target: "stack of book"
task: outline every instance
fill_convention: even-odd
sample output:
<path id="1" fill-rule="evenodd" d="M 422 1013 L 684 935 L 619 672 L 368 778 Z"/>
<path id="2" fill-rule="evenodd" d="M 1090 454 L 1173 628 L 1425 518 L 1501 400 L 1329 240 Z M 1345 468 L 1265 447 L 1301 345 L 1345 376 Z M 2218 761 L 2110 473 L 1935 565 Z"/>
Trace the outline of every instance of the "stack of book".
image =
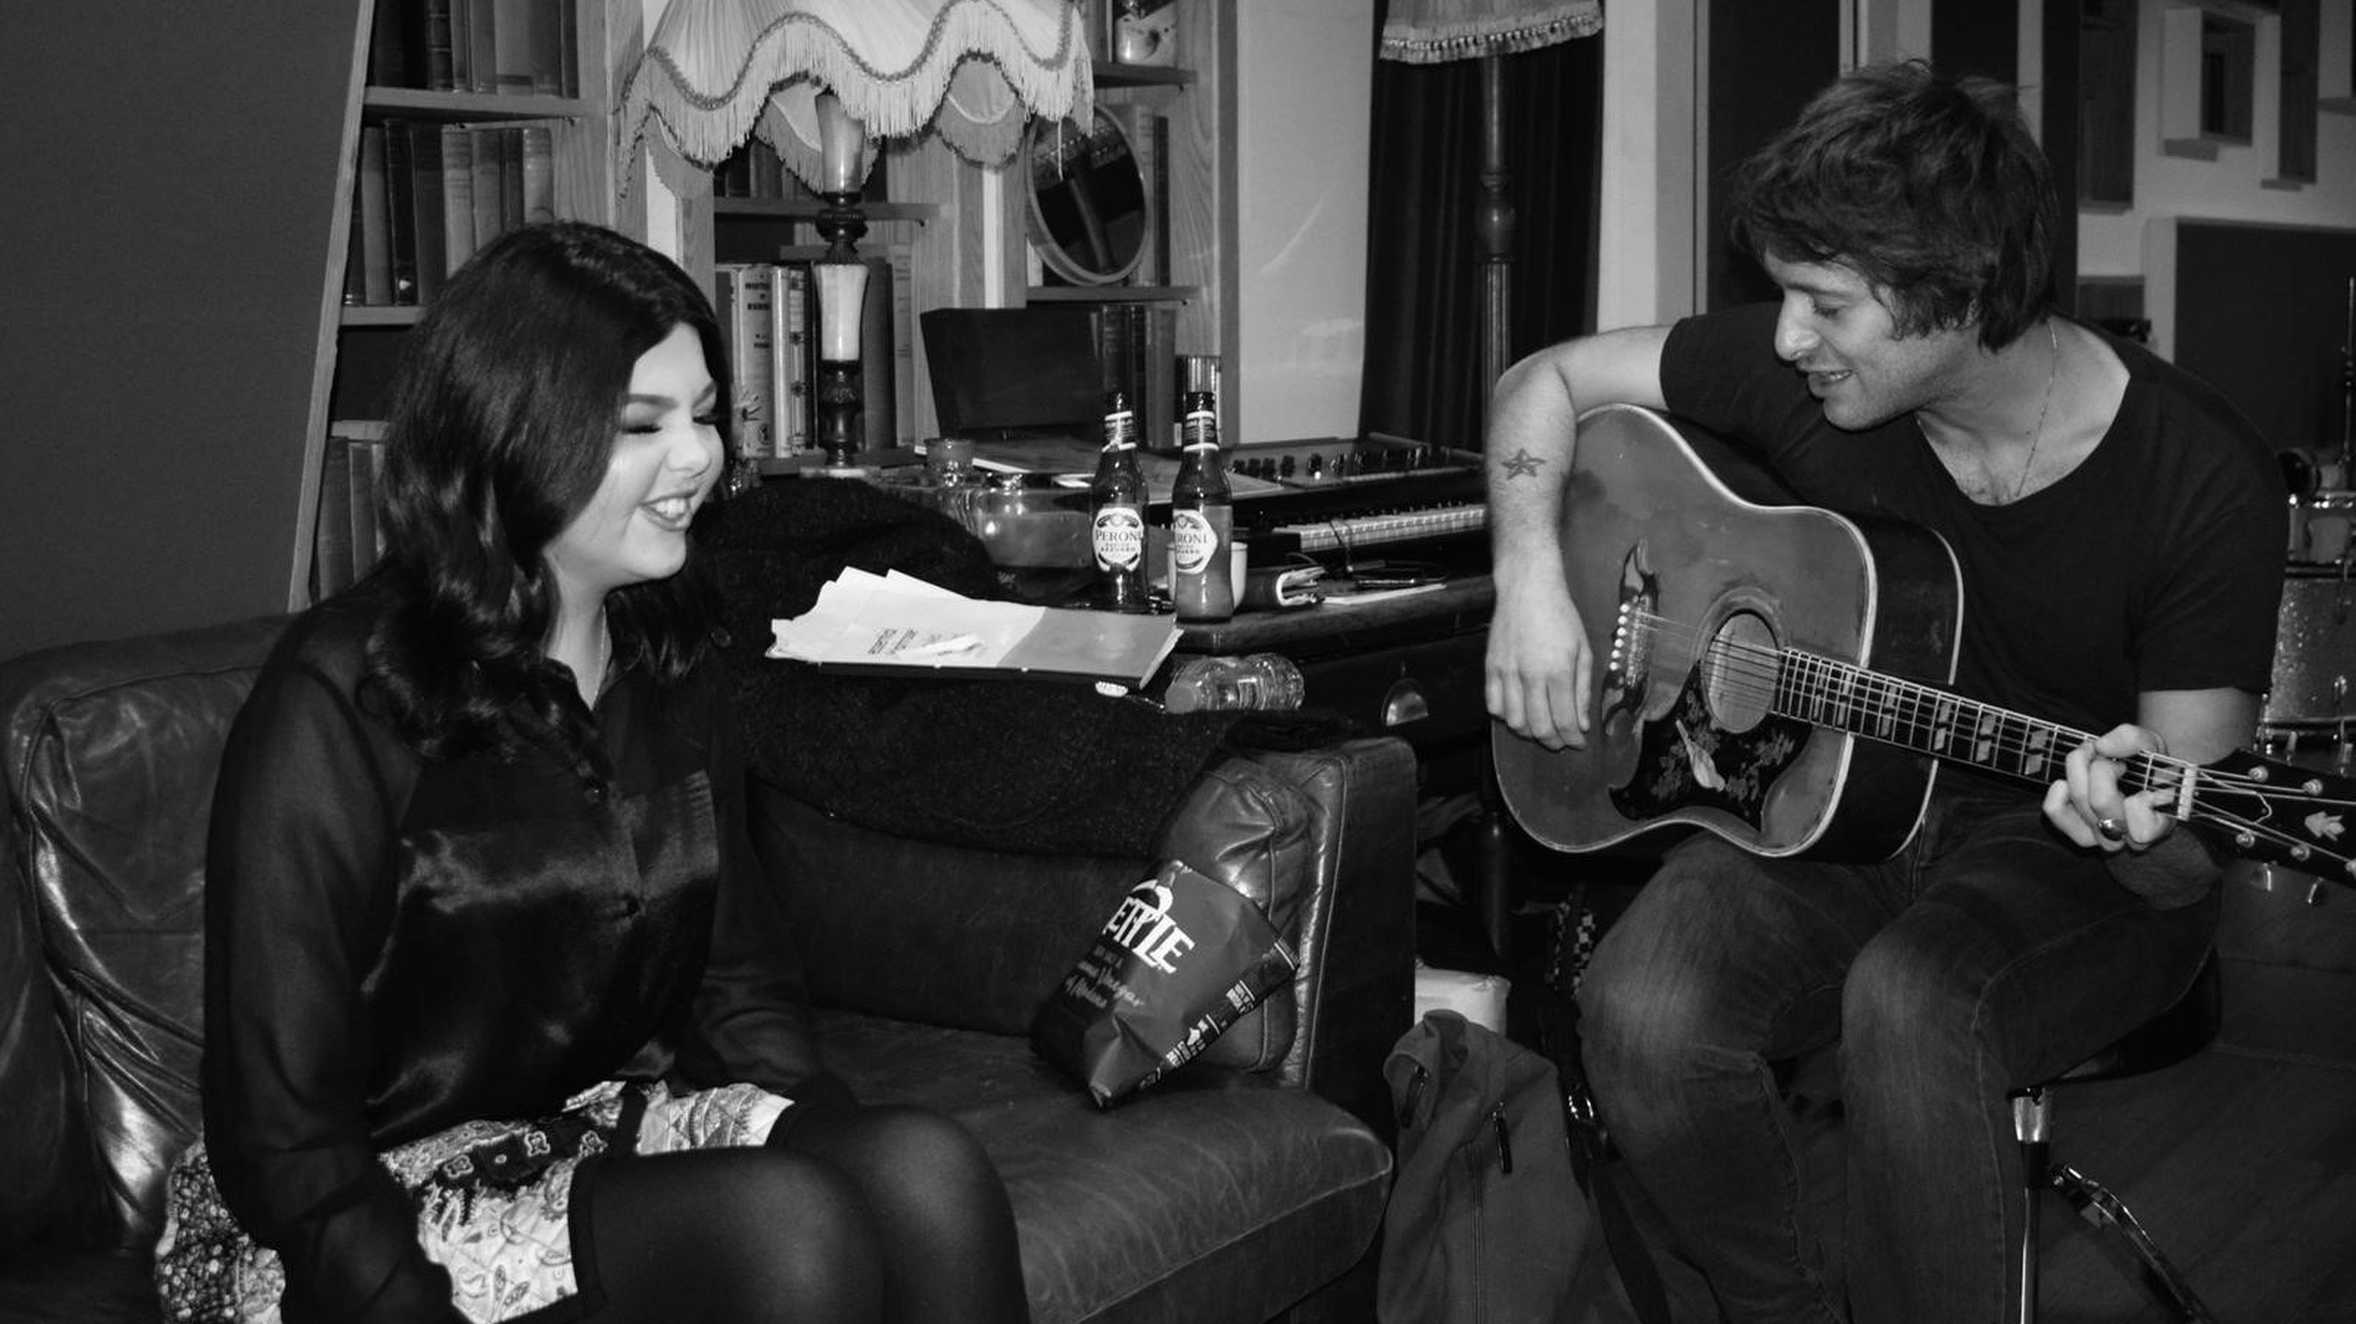
<path id="1" fill-rule="evenodd" d="M 347 306 L 408 306 L 426 303 L 479 246 L 516 225 L 555 219 L 553 137 L 548 126 L 476 126 L 390 119 L 361 127 L 344 300 Z"/>
<path id="2" fill-rule="evenodd" d="M 344 301 L 348 307 L 411 306 L 430 301 L 444 280 L 488 240 L 519 224 L 555 219 L 554 132 L 545 124 L 388 117 L 372 118 L 360 131 Z M 578 97 L 577 0 L 377 0 L 368 64 L 371 88 L 518 96 Z"/>
<path id="3" fill-rule="evenodd" d="M 376 0 L 368 67 L 371 86 L 446 91 L 579 97 L 578 0 Z"/>
<path id="4" fill-rule="evenodd" d="M 716 262 L 714 302 L 730 357 L 738 452 L 750 458 L 793 458 L 815 449 L 817 436 L 813 387 L 817 376 L 820 310 L 810 266 L 826 252 L 821 245 L 783 247 L 774 262 Z M 860 334 L 863 449 L 873 451 L 914 446 L 915 340 L 908 241 L 896 240 L 861 254 L 869 269 Z"/>
<path id="5" fill-rule="evenodd" d="M 382 468 L 385 425 L 381 420 L 341 420 L 331 423 L 323 455 L 315 529 L 311 587 L 314 601 L 330 596 L 365 577 L 374 567 L 382 551 L 378 517 L 378 487 Z"/>

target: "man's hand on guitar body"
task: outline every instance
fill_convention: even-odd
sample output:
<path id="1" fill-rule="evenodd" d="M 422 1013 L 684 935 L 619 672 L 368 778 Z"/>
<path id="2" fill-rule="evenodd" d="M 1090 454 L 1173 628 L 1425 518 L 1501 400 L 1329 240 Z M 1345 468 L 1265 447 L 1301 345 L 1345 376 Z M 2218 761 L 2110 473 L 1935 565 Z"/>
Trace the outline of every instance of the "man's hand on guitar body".
<path id="1" fill-rule="evenodd" d="M 1485 696 L 1488 710 L 1515 732 L 1552 749 L 1584 747 L 1593 685 L 1594 659 L 1583 620 L 1558 575 L 1527 574 L 1512 577 L 1501 573 L 1489 634 L 1486 661 Z"/>
<path id="2" fill-rule="evenodd" d="M 1508 368 L 1493 388 L 1487 433 L 1489 521 L 1496 552 L 1496 599 L 1486 658 L 1485 696 L 1489 712 L 1513 731 L 1551 750 L 1585 747 L 1595 682 L 1594 649 L 1581 613 L 1573 603 L 1562 559 L 1563 484 L 1576 456 L 1576 421 L 1582 407 L 1611 402 L 1661 408 L 1660 362 L 1667 326 L 1627 328 L 1576 338 L 1536 352 Z"/>

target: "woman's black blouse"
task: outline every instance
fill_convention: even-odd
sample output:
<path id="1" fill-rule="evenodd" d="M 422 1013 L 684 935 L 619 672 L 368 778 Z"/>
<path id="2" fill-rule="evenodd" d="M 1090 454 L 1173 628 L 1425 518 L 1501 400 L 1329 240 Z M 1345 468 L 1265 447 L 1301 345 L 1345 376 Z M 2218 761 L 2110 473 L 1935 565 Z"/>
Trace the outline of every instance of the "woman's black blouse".
<path id="1" fill-rule="evenodd" d="M 250 1235 L 279 1252 L 289 1279 L 281 1311 L 289 1322 L 451 1318 L 447 1278 L 417 1248 L 411 1206 L 374 1157 L 380 1151 L 468 1120 L 544 1116 L 602 1079 L 667 1077 L 691 1086 L 746 1080 L 809 1105 L 847 1103 L 847 1092 L 818 1065 L 781 900 L 754 857 L 745 825 L 745 783 L 715 662 L 671 688 L 634 669 L 617 677 L 592 714 L 611 779 L 588 778 L 552 749 L 424 761 L 356 699 L 365 638 L 381 605 L 365 593 L 324 604 L 298 620 L 271 656 L 231 731 L 221 765 L 208 848 L 205 1109 L 207 1151 L 224 1200 Z"/>

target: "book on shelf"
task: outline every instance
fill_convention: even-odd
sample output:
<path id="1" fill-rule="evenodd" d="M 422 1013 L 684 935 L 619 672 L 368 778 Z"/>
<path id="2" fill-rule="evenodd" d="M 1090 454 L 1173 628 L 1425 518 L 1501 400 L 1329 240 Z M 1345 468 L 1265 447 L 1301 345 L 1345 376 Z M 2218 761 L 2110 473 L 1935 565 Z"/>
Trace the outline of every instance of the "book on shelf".
<path id="1" fill-rule="evenodd" d="M 1145 221 L 1142 238 L 1143 254 L 1128 283 L 1155 286 L 1175 283 L 1170 267 L 1168 178 L 1169 118 L 1142 102 L 1107 103 L 1101 107 L 1120 124 L 1128 140 L 1143 186 Z"/>
<path id="2" fill-rule="evenodd" d="M 477 93 L 494 93 L 501 90 L 498 83 L 498 0 L 456 0 L 468 12 L 469 56 L 467 89 Z"/>
<path id="3" fill-rule="evenodd" d="M 473 152 L 474 132 L 464 125 L 444 125 L 439 128 L 442 177 L 445 271 L 453 274 L 470 257 L 478 244 L 475 221 Z"/>
<path id="4" fill-rule="evenodd" d="M 385 306 L 393 303 L 393 280 L 385 156 L 385 133 L 382 126 L 371 124 L 360 129 L 354 193 L 361 283 L 360 303 L 367 306 Z"/>
<path id="5" fill-rule="evenodd" d="M 883 576 L 849 566 L 823 587 L 811 609 L 799 616 L 772 621 L 773 640 L 766 656 L 855 673 L 946 675 L 1075 681 L 1119 693 L 1142 689 L 1173 652 L 1181 631 L 1173 618 L 972 599 L 895 570 Z"/>
<path id="6" fill-rule="evenodd" d="M 739 262 L 715 264 L 715 307 L 729 359 L 732 410 L 737 454 L 755 458 L 775 455 L 776 405 L 772 387 L 776 269 L 772 264 Z"/>
<path id="7" fill-rule="evenodd" d="M 555 220 L 553 131 L 545 125 L 526 125 L 515 131 L 520 135 L 520 160 L 521 218 L 524 223 L 539 223 Z"/>
<path id="8" fill-rule="evenodd" d="M 473 0 L 449 0 L 452 91 L 471 92 L 475 90 L 473 79 Z"/>
<path id="9" fill-rule="evenodd" d="M 438 294 L 449 269 L 442 134 L 437 124 L 409 121 L 396 127 L 406 136 L 413 177 L 410 188 L 416 279 L 416 303 L 425 304 Z"/>
<path id="10" fill-rule="evenodd" d="M 311 600 L 319 601 L 344 590 L 354 582 L 351 531 L 349 523 L 350 495 L 348 445 L 331 431 L 323 449 L 314 529 L 310 576 Z"/>
<path id="11" fill-rule="evenodd" d="M 894 412 L 892 434 L 896 446 L 912 449 L 916 442 L 916 328 L 913 301 L 913 241 L 896 237 L 885 244 L 885 260 L 888 264 Z"/>
<path id="12" fill-rule="evenodd" d="M 423 47 L 422 16 L 413 13 L 417 8 L 417 0 L 376 0 L 372 13 L 371 38 L 368 59 L 368 84 L 378 87 L 410 87 L 414 78 L 421 84 Z"/>
<path id="13" fill-rule="evenodd" d="M 314 598 L 323 598 L 348 587 L 372 571 L 382 552 L 378 509 L 385 429 L 383 421 L 345 419 L 331 422 L 323 451 L 311 578 Z"/>
<path id="14" fill-rule="evenodd" d="M 557 20 L 559 32 L 559 91 L 562 96 L 574 99 L 582 95 L 579 74 L 581 66 L 581 55 L 579 44 L 578 0 L 557 0 Z"/>
<path id="15" fill-rule="evenodd" d="M 506 228 L 503 178 L 513 130 L 493 127 L 479 127 L 466 130 L 472 144 L 472 181 L 470 193 L 473 212 L 472 229 L 477 247 L 500 235 Z"/>
<path id="16" fill-rule="evenodd" d="M 414 193 L 416 172 L 412 155 L 413 139 L 405 122 L 389 121 L 383 125 L 383 154 L 386 195 L 387 240 L 391 277 L 391 305 L 412 306 L 420 303 Z"/>
<path id="17" fill-rule="evenodd" d="M 459 86 L 456 62 L 456 30 L 454 26 L 454 0 L 378 0 L 379 4 L 399 2 L 411 11 L 415 34 L 413 47 L 422 57 L 411 69 L 412 79 L 422 70 L 422 87 L 431 90 L 456 90 Z"/>
<path id="18" fill-rule="evenodd" d="M 771 386 L 775 407 L 773 453 L 782 459 L 813 447 L 810 403 L 811 357 L 815 348 L 810 338 L 809 273 L 805 265 L 785 263 L 776 265 L 772 309 L 772 339 Z"/>

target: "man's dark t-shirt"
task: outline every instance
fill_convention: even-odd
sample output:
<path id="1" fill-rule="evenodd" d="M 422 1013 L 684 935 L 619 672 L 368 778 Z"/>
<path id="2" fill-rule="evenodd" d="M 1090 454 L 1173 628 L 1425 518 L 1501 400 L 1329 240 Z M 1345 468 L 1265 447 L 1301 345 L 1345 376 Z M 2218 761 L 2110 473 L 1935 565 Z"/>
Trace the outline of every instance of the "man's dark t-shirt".
<path id="1" fill-rule="evenodd" d="M 2136 345 L 2105 336 L 2131 376 L 2112 428 L 2077 469 L 2010 506 L 1981 506 L 1964 496 L 1907 413 L 1871 429 L 1848 433 L 1828 423 L 1800 373 L 1773 354 L 1774 305 L 1757 305 L 1684 319 L 1672 328 L 1662 357 L 1662 386 L 1669 411 L 1761 456 L 1801 500 L 1837 511 L 1892 515 L 1938 532 L 1957 555 L 1965 609 L 1955 689 L 1967 697 L 2097 733 L 2133 718 L 2139 691 L 2236 687 L 2258 694 L 2269 684 L 2285 545 L 2285 502 L 2277 465 L 2267 444 L 2211 387 Z"/>

